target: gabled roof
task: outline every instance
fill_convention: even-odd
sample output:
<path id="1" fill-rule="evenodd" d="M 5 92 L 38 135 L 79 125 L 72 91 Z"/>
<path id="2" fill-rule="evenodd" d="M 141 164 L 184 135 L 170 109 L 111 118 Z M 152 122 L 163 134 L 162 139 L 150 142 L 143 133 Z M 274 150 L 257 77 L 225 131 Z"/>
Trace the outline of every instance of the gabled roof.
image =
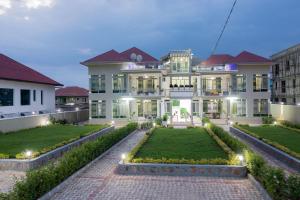
<path id="1" fill-rule="evenodd" d="M 121 56 L 126 58 L 127 59 L 131 60 L 131 55 L 134 53 L 136 56 L 141 55 L 142 57 L 142 61 L 140 62 L 158 62 L 158 60 L 152 56 L 145 52 L 140 49 L 136 48 L 137 47 L 133 47 L 120 53 Z"/>
<path id="2" fill-rule="evenodd" d="M 116 51 L 113 49 L 97 56 L 93 58 L 87 60 L 81 63 L 82 64 L 87 65 L 85 64 L 96 63 L 101 63 L 101 62 L 105 63 L 124 62 L 139 62 L 143 63 L 148 62 L 159 62 L 157 59 L 145 52 L 135 47 L 130 48 L 120 53 Z M 140 55 L 142 59 L 140 60 L 142 61 L 134 60 L 133 60 L 131 56 L 132 56 L 133 52 L 136 56 Z"/>
<path id="3" fill-rule="evenodd" d="M 81 63 L 85 64 L 87 63 L 102 62 L 125 62 L 130 60 L 128 58 L 127 60 L 124 56 L 123 58 L 122 55 L 113 49 L 97 56 L 87 60 Z"/>
<path id="4" fill-rule="evenodd" d="M 228 61 L 228 62 L 233 63 L 265 63 L 272 62 L 272 61 L 268 59 L 258 55 L 251 53 L 247 51 L 244 51 L 240 53 L 240 54 L 233 58 Z"/>
<path id="5" fill-rule="evenodd" d="M 212 55 L 206 60 L 201 63 L 203 65 L 213 65 L 224 64 L 229 60 L 234 58 L 234 57 L 228 54 L 214 54 L 216 55 Z"/>
<path id="6" fill-rule="evenodd" d="M 251 53 L 247 51 L 244 51 L 234 57 L 228 54 L 216 54 L 211 56 L 206 60 L 202 62 L 201 61 L 201 65 L 206 65 L 210 66 L 211 65 L 226 64 L 233 63 L 237 64 L 248 63 L 271 63 L 272 61 L 268 59 L 258 55 Z"/>
<path id="7" fill-rule="evenodd" d="M 80 87 L 74 86 L 70 87 L 68 87 L 57 89 L 55 92 L 56 97 L 87 97 L 88 95 L 89 90 L 88 92 L 88 90 Z"/>
<path id="8" fill-rule="evenodd" d="M 19 81 L 30 82 L 35 83 L 52 85 L 57 86 L 61 86 L 63 85 L 59 83 L 40 73 L 16 61 L 3 54 L 0 54 L 0 79 L 10 80 Z"/>

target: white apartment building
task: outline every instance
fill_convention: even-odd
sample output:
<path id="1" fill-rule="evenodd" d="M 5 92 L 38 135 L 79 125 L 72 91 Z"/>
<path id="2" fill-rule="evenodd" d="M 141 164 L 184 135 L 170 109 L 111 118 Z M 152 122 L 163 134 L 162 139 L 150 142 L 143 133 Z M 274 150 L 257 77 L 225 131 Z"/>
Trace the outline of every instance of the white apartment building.
<path id="1" fill-rule="evenodd" d="M 245 51 L 234 57 L 226 54 L 210 56 L 206 61 L 195 63 L 191 50 L 172 51 L 158 60 L 138 48 L 133 47 L 121 53 L 112 50 L 81 63 L 88 67 L 88 72 L 90 79 L 89 101 L 90 105 L 90 123 L 100 123 L 119 120 L 127 120 L 142 121 L 168 115 L 169 123 L 200 123 L 203 116 L 225 122 L 229 120 L 243 122 L 251 122 L 260 120 L 261 116 L 268 115 L 270 94 L 269 85 L 269 74 L 271 61 L 262 57 Z"/>
<path id="2" fill-rule="evenodd" d="M 0 119 L 32 115 L 42 114 L 44 113 L 55 112 L 55 86 L 62 86 L 61 84 L 30 68 L 0 53 Z"/>

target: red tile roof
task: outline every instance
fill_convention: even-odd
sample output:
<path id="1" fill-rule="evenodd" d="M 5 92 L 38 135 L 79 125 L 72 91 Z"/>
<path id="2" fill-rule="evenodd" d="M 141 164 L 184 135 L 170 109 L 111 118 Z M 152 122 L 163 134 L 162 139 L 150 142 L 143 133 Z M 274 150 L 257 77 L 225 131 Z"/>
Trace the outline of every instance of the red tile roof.
<path id="1" fill-rule="evenodd" d="M 140 62 L 158 62 L 158 60 L 145 52 L 135 47 L 133 47 L 120 53 L 114 50 L 113 49 L 109 51 L 99 55 L 93 58 L 87 60 L 81 63 L 84 64 L 94 63 L 101 62 L 137 62 L 136 60 L 134 61 L 131 58 L 131 56 L 134 52 L 136 55 L 141 55 L 142 57 L 142 61 Z"/>
<path id="2" fill-rule="evenodd" d="M 246 51 L 241 52 L 241 53 L 234 57 L 228 54 L 218 54 L 210 56 L 208 59 L 202 62 L 201 61 L 201 65 L 214 65 L 230 63 L 237 63 L 235 64 L 244 63 L 271 63 L 271 60 L 268 59 Z"/>
<path id="3" fill-rule="evenodd" d="M 258 55 L 245 51 L 242 52 L 238 55 L 227 62 L 234 63 L 265 63 L 272 62 L 272 61 L 268 59 Z"/>
<path id="4" fill-rule="evenodd" d="M 101 62 L 124 62 L 129 61 L 129 59 L 125 59 L 127 58 L 121 56 L 120 53 L 119 53 L 113 49 L 97 56 L 87 60 L 83 62 L 84 65 L 84 63 Z"/>
<path id="5" fill-rule="evenodd" d="M 67 87 L 58 89 L 55 91 L 55 95 L 58 97 L 87 97 L 89 91 L 86 89 L 75 86 L 71 86 L 73 87 Z"/>
<path id="6" fill-rule="evenodd" d="M 16 61 L 3 54 L 0 54 L 0 79 L 11 80 L 29 82 L 35 83 L 52 85 L 57 86 L 61 86 L 63 85 L 59 83 L 40 73 Z"/>
<path id="7" fill-rule="evenodd" d="M 120 53 L 120 55 L 126 58 L 127 59 L 131 60 L 131 55 L 134 53 L 136 56 L 141 55 L 142 57 L 142 61 L 140 62 L 158 62 L 158 60 L 152 56 L 145 52 L 135 47 L 133 47 Z"/>
<path id="8" fill-rule="evenodd" d="M 202 62 L 201 64 L 204 65 L 211 65 L 224 64 L 229 60 L 233 58 L 234 58 L 234 57 L 228 54 L 214 54 L 216 55 L 211 55 L 207 60 Z"/>

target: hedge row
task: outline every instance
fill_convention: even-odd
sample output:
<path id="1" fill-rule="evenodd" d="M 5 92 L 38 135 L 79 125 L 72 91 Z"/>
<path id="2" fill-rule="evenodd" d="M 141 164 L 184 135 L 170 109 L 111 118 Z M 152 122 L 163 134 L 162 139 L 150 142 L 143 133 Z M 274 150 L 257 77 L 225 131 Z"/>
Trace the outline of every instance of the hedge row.
<path id="1" fill-rule="evenodd" d="M 217 135 L 232 149 L 237 153 L 243 152 L 249 172 L 261 183 L 274 200 L 280 200 L 284 199 L 291 200 L 300 200 L 300 176 L 296 175 L 285 176 L 285 175 L 282 169 L 268 165 L 264 159 L 260 156 L 254 152 L 243 143 L 237 139 L 232 136 L 221 128 L 211 123 L 210 126 L 211 130 Z"/>
<path id="2" fill-rule="evenodd" d="M 40 197 L 52 189 L 74 173 L 81 168 L 96 158 L 115 144 L 135 130 L 139 125 L 136 123 L 131 123 L 126 126 L 122 128 L 116 130 L 93 141 L 85 143 L 82 145 L 73 149 L 66 153 L 55 163 L 49 164 L 41 168 L 34 170 L 26 172 L 26 178 L 20 181 L 18 181 L 14 187 L 13 191 L 3 197 L 3 193 L 1 198 L 10 199 L 16 199 L 21 200 L 36 199 Z"/>
<path id="3" fill-rule="evenodd" d="M 296 124 L 285 120 L 281 120 L 280 123 L 281 124 L 287 127 L 295 129 L 298 131 L 300 131 L 300 124 Z"/>
<path id="4" fill-rule="evenodd" d="M 264 138 L 251 131 L 248 130 L 237 124 L 236 124 L 232 126 L 254 137 L 274 147 L 286 153 L 299 159 L 300 159 L 300 154 L 291 150 L 288 148 L 282 145 L 281 145 L 278 143 Z"/>

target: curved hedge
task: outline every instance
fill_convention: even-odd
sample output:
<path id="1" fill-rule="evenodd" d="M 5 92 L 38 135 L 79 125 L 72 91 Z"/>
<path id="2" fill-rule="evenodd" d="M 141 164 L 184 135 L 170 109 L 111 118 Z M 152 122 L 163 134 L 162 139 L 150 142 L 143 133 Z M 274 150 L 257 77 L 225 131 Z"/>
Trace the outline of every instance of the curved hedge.
<path id="1" fill-rule="evenodd" d="M 137 129 L 138 125 L 137 123 L 131 123 L 126 126 L 122 128 L 114 130 L 114 131 L 95 140 L 84 144 L 71 150 L 63 155 L 55 164 L 49 164 L 41 168 L 34 170 L 26 172 L 26 178 L 20 181 L 18 181 L 14 187 L 13 191 L 6 195 L 2 194 L 0 198 L 9 199 L 16 199 L 21 200 L 36 199 L 40 197 L 52 189 L 70 176 L 78 170 L 96 158 L 107 150 L 115 144 L 135 130 Z"/>

